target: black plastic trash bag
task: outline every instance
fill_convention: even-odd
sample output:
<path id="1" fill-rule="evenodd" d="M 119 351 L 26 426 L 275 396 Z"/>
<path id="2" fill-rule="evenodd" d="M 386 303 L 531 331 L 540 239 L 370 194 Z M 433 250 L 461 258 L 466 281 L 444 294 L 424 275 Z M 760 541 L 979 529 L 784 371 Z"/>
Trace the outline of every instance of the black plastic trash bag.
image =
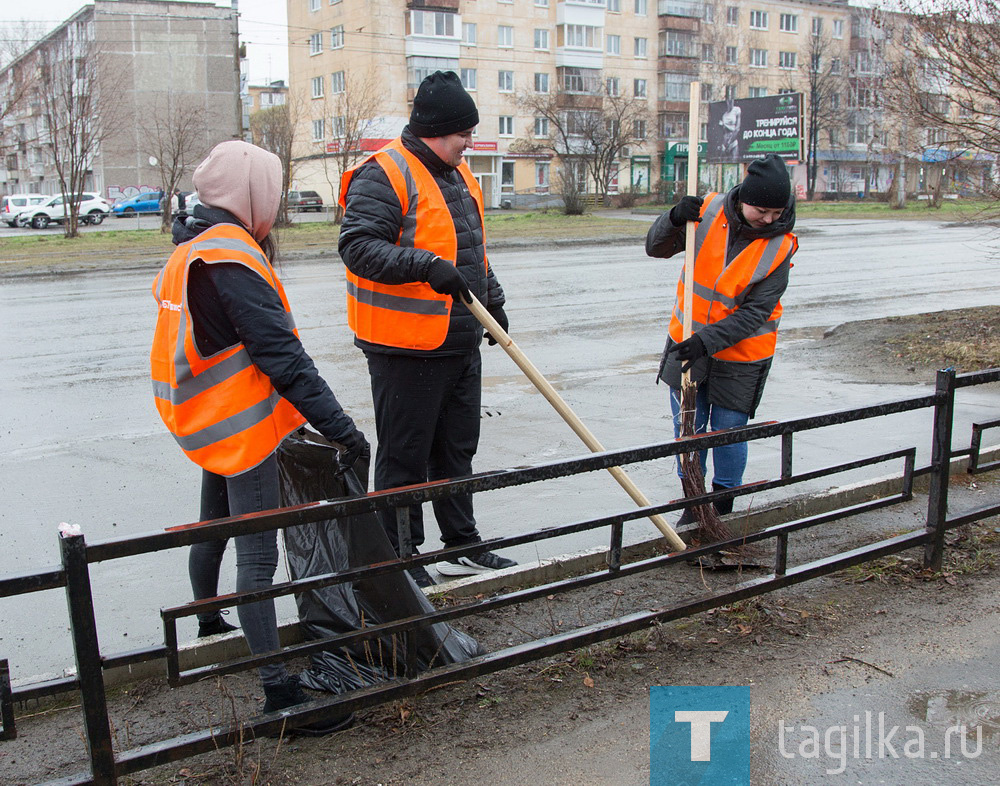
<path id="1" fill-rule="evenodd" d="M 315 640 L 435 610 L 407 572 L 400 571 L 350 583 L 343 583 L 296 595 L 301 628 L 306 639 Z M 395 559 L 395 553 L 374 512 L 288 528 L 283 535 L 292 580 L 296 580 Z M 352 470 L 337 478 L 337 449 L 319 435 L 303 430 L 293 433 L 282 443 L 277 453 L 284 506 L 367 494 L 367 487 Z M 341 693 L 405 674 L 404 636 L 397 634 L 313 654 L 310 667 L 301 674 L 302 682 L 309 688 Z M 417 631 L 417 668 L 422 669 L 467 660 L 482 652 L 477 641 L 442 622 Z M 368 466 L 355 466 L 367 480 Z"/>

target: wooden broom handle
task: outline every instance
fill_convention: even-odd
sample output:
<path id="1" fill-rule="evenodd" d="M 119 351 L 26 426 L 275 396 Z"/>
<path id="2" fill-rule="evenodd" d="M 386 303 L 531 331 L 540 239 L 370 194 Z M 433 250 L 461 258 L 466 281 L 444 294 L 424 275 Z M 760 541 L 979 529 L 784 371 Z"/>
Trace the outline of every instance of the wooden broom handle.
<path id="1" fill-rule="evenodd" d="M 470 303 L 462 299 L 465 304 L 485 329 L 505 351 L 539 391 L 592 452 L 604 452 L 604 447 L 561 397 L 481 303 L 474 297 Z M 643 507 L 651 505 L 650 501 L 634 483 L 621 467 L 608 467 L 609 472 L 636 503 Z M 649 517 L 675 551 L 683 551 L 687 546 L 659 513 Z"/>
<path id="2" fill-rule="evenodd" d="M 700 134 L 700 81 L 693 81 L 690 85 L 687 195 L 697 196 L 698 188 L 698 142 Z M 688 340 L 692 334 L 693 288 L 697 222 L 689 221 L 686 226 L 684 269 L 683 278 L 684 282 L 682 340 Z M 692 385 L 690 369 L 682 373 L 682 391 Z"/>

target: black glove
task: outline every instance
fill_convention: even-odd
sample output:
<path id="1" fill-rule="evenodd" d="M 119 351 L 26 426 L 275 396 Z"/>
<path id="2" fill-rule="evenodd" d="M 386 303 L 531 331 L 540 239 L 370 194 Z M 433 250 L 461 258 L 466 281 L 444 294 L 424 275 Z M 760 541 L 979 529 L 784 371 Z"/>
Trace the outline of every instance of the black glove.
<path id="1" fill-rule="evenodd" d="M 669 354 L 674 354 L 678 360 L 682 362 L 681 371 L 683 373 L 688 371 L 698 359 L 707 355 L 707 350 L 702 339 L 697 334 L 693 334 L 690 338 L 675 345 L 671 349 Z"/>
<path id="2" fill-rule="evenodd" d="M 700 210 L 703 203 L 703 198 L 696 196 L 684 196 L 671 210 L 669 214 L 669 219 L 674 226 L 679 227 L 690 221 L 697 222 L 701 222 Z"/>
<path id="3" fill-rule="evenodd" d="M 360 430 L 356 429 L 348 435 L 337 440 L 343 447 L 338 453 L 338 464 L 336 473 L 338 477 L 343 476 L 361 458 L 369 459 L 371 452 L 370 445 Z"/>
<path id="4" fill-rule="evenodd" d="M 506 332 L 508 331 L 509 321 L 504 309 L 500 306 L 496 306 L 488 309 L 489 314 L 497 321 L 502 329 Z M 485 332 L 485 337 L 488 341 L 488 345 L 492 346 L 497 344 L 497 340 L 488 332 Z"/>
<path id="5" fill-rule="evenodd" d="M 452 262 L 438 258 L 431 263 L 427 276 L 427 282 L 433 290 L 441 294 L 449 295 L 464 302 L 471 301 L 471 294 L 464 278 Z"/>

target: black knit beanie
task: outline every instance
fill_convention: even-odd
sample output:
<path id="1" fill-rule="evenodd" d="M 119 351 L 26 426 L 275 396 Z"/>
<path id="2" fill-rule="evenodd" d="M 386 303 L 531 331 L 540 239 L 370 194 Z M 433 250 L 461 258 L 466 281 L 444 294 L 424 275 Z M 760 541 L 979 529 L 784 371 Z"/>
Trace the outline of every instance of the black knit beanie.
<path id="1" fill-rule="evenodd" d="M 475 102 L 462 85 L 458 76 L 453 72 L 436 71 L 425 78 L 421 83 L 415 96 L 409 122 L 409 130 L 419 137 L 429 138 L 443 136 L 467 130 L 479 124 L 479 115 Z"/>
<path id="2" fill-rule="evenodd" d="M 749 165 L 746 176 L 740 188 L 739 199 L 741 203 L 760 208 L 784 208 L 788 203 L 791 191 L 788 171 L 782 159 L 774 153 L 769 153 L 764 158 L 755 160 Z"/>

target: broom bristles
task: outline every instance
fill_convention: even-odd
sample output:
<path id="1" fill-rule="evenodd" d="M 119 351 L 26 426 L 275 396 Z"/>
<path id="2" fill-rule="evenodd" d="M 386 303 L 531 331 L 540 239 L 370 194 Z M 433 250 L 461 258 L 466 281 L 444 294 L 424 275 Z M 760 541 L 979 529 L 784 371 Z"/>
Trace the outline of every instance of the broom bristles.
<path id="1" fill-rule="evenodd" d="M 721 519 L 711 503 L 690 506 L 691 515 L 698 525 L 695 537 L 700 544 L 711 543 L 732 539 L 733 535 L 730 529 Z M 705 481 L 698 452 L 680 454 L 682 478 L 682 488 L 686 499 L 706 494 Z M 695 417 L 697 388 L 696 384 L 688 384 L 682 389 L 681 404 L 681 436 L 692 436 L 695 432 Z"/>

